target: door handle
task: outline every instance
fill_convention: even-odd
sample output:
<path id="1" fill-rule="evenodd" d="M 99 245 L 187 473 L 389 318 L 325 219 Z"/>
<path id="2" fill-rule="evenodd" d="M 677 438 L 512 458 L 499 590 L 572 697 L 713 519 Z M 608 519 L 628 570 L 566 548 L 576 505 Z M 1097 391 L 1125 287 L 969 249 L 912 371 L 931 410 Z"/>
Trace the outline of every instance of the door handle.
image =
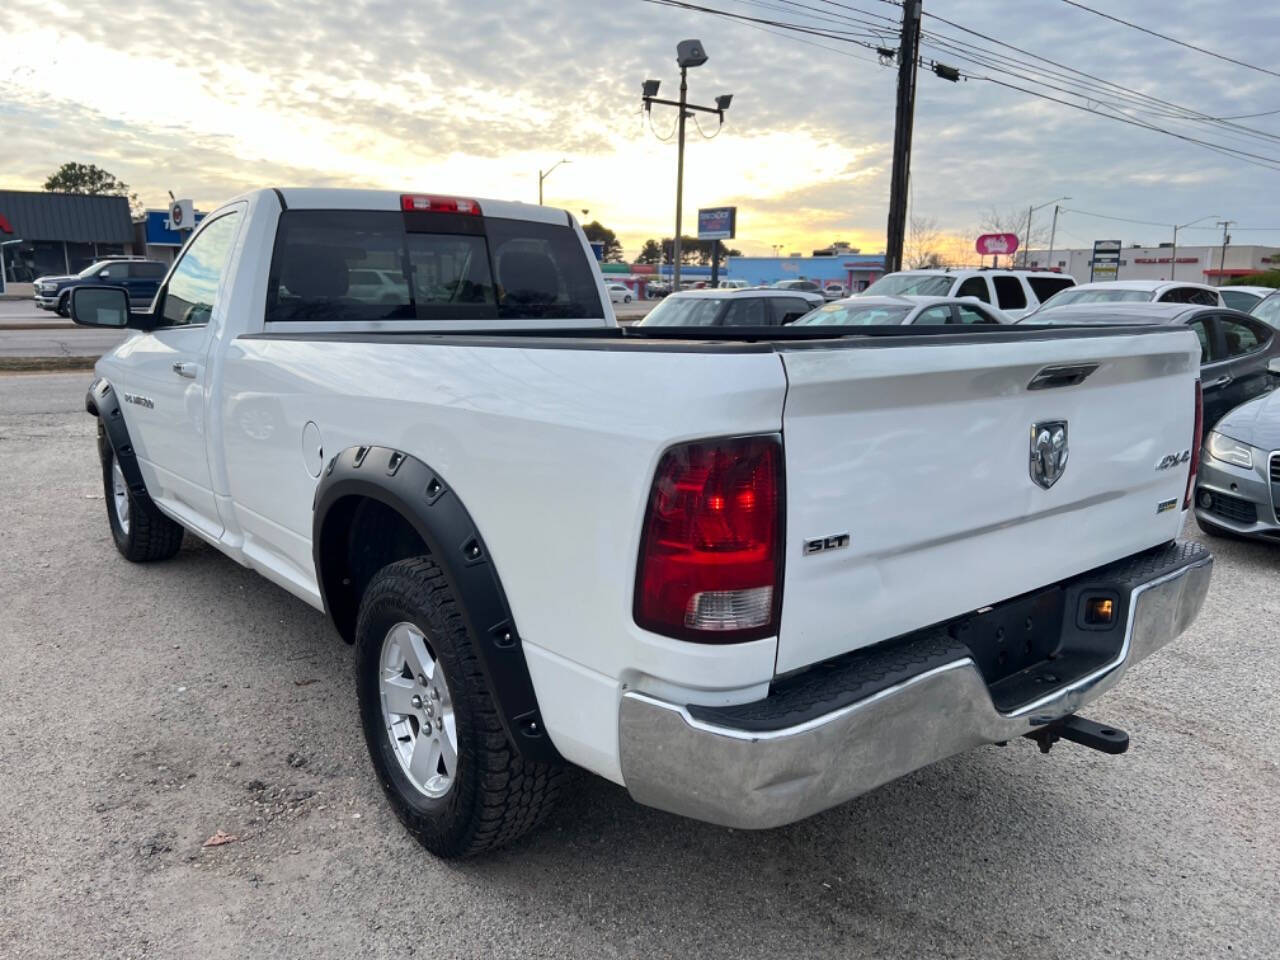
<path id="1" fill-rule="evenodd" d="M 1213 388 L 1224 387 L 1230 384 L 1233 379 L 1231 376 L 1227 375 L 1218 378 L 1208 384 L 1208 388 Z"/>
<path id="2" fill-rule="evenodd" d="M 192 362 L 174 362 L 172 365 L 173 372 L 182 377 L 189 379 L 196 379 L 198 371 L 198 365 Z"/>

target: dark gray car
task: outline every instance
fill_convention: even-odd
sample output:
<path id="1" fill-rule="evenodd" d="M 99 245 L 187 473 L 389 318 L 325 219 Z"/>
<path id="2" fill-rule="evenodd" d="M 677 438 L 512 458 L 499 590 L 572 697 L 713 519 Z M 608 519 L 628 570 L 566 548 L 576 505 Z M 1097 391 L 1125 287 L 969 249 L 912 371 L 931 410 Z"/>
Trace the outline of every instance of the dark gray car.
<path id="1" fill-rule="evenodd" d="M 1276 514 L 1280 499 L 1280 390 L 1239 406 L 1221 419 L 1205 439 L 1195 489 L 1195 513 L 1201 527 L 1211 535 L 1229 534 L 1258 537 L 1280 541 L 1280 517 Z M 1273 372 L 1280 373 L 1280 361 L 1272 360 Z"/>

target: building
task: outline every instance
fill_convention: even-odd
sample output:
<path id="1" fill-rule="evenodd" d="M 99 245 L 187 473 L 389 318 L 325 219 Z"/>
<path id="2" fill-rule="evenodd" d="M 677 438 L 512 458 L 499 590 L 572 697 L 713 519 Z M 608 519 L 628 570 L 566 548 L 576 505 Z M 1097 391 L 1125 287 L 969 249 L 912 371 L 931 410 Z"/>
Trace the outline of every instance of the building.
<path id="1" fill-rule="evenodd" d="M 186 239 L 191 235 L 191 231 L 179 231 L 168 229 L 169 212 L 167 209 L 157 210 L 149 208 L 141 219 L 134 221 L 134 235 L 133 248 L 149 258 L 172 264 Z M 205 217 L 204 212 L 194 212 L 194 224 L 198 225 Z"/>
<path id="2" fill-rule="evenodd" d="M 128 200 L 120 196 L 99 196 L 46 192 L 0 191 L 0 216 L 7 228 L 0 237 L 0 266 L 8 283 L 29 283 L 37 276 L 78 272 L 104 256 L 132 253 L 134 236 Z"/>
<path id="3" fill-rule="evenodd" d="M 1135 245 L 1123 248 L 1116 279 L 1183 280 L 1219 285 L 1233 278 L 1280 267 L 1280 248 L 1255 245 L 1228 245 L 1225 249 L 1220 245 L 1178 246 L 1174 265 L 1172 243 L 1164 243 L 1153 247 Z M 1047 251 L 1029 251 L 1027 266 L 1035 268 L 1052 268 L 1070 274 L 1080 283 L 1090 282 L 1092 248 L 1054 250 L 1051 264 Z"/>
<path id="4" fill-rule="evenodd" d="M 783 257 L 729 257 L 726 277 L 745 280 L 751 285 L 768 285 L 783 280 L 809 280 L 821 285 L 832 282 L 844 284 L 852 293 L 864 289 L 884 273 L 884 254 L 871 255 L 851 253 L 808 257 L 795 256 Z"/>

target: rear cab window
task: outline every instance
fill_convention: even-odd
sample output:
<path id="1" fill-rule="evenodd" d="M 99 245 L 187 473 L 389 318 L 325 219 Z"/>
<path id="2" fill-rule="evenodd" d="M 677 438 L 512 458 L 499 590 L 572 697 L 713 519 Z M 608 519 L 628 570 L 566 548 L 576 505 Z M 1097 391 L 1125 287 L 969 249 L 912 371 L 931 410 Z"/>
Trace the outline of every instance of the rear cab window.
<path id="1" fill-rule="evenodd" d="M 466 213 L 423 211 L 298 210 L 287 210 L 280 215 L 269 281 L 265 321 L 306 321 L 603 319 L 605 315 L 594 272 L 573 229 L 568 225 L 485 217 Z"/>

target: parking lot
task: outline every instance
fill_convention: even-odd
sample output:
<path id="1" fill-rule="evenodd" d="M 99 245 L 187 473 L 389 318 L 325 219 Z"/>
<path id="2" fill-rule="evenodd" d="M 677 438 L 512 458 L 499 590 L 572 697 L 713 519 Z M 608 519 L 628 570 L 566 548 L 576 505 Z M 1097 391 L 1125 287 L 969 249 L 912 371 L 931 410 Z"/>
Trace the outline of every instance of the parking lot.
<path id="1" fill-rule="evenodd" d="M 1211 540 L 1218 562 L 1206 608 L 1188 634 L 1134 671 L 1087 714 L 1130 730 L 1131 753 L 1115 759 L 1064 743 L 1045 759 L 1028 740 L 958 756 L 797 825 L 760 834 L 720 829 L 637 806 L 620 787 L 583 774 L 545 828 L 495 855 L 457 865 L 429 857 L 398 827 L 371 774 L 355 713 L 350 654 L 321 614 L 191 538 L 174 562 L 133 566 L 118 557 L 108 533 L 92 420 L 82 413 L 87 374 L 0 376 L 0 551 L 5 612 L 0 631 L 0 807 L 8 812 L 0 878 L 0 953 L 16 957 L 572 957 L 1274 957 L 1280 933 L 1280 748 L 1274 735 L 1280 679 L 1280 548 L 1261 544 Z M 236 841 L 203 847 L 220 830 Z"/>

